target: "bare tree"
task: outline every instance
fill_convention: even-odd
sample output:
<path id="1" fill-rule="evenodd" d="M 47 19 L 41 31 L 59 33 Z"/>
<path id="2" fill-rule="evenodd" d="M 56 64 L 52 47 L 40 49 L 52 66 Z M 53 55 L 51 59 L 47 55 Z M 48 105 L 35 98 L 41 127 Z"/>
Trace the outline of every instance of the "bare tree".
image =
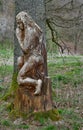
<path id="1" fill-rule="evenodd" d="M 80 37 L 82 34 L 83 26 L 82 28 L 83 22 L 83 1 L 75 0 L 65 0 L 67 1 L 59 0 L 45 0 L 46 4 L 46 20 L 47 24 L 51 31 L 52 37 L 52 41 L 55 43 L 59 46 L 60 49 L 61 47 L 62 53 L 63 53 L 66 48 L 69 51 L 71 51 L 71 49 L 67 43 L 67 41 L 72 43 L 74 47 L 74 51 L 76 54 L 77 50 L 77 46 L 79 45 L 79 42 L 81 42 Z M 57 42 L 57 38 L 58 36 L 58 40 Z"/>

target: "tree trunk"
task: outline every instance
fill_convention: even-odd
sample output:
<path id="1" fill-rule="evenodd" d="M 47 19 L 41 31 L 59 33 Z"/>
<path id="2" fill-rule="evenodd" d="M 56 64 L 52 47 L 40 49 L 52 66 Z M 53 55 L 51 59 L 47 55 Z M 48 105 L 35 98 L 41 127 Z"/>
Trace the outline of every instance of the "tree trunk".
<path id="1" fill-rule="evenodd" d="M 42 91 L 40 95 L 35 96 L 33 93 L 34 90 L 27 90 L 27 87 L 21 86 L 17 88 L 15 96 L 14 105 L 14 110 L 18 110 L 20 112 L 24 112 L 28 113 L 31 112 L 35 112 L 51 110 L 52 109 L 52 105 L 51 88 L 51 83 L 50 78 L 46 75 L 48 75 L 47 72 L 47 56 L 46 54 L 46 58 L 44 62 L 45 66 L 45 71 L 46 69 L 45 76 L 43 83 Z M 45 13 L 44 0 L 24 0 L 18 1 L 20 0 L 15 0 L 15 15 L 21 11 L 24 11 L 29 12 L 29 13 L 32 17 L 35 22 L 40 26 L 43 31 L 43 32 L 45 36 Z M 18 57 L 22 54 L 22 51 L 21 50 L 15 34 L 14 39 L 15 46 L 14 53 L 14 73 L 17 73 L 18 69 L 17 65 L 17 61 Z M 16 21 L 15 23 L 15 30 L 16 28 Z M 45 44 L 45 40 L 44 38 L 44 42 Z"/>
<path id="2" fill-rule="evenodd" d="M 40 26 L 44 33 L 45 35 L 45 19 L 46 21 L 45 16 L 45 11 L 44 0 L 15 0 L 15 17 L 20 11 L 24 11 L 29 12 L 29 13 L 32 17 L 35 22 Z M 17 67 L 18 69 L 17 65 L 17 61 L 18 57 L 22 54 L 20 47 L 18 43 L 18 41 L 16 37 L 16 35 L 14 32 L 14 72 L 15 74 L 18 70 Z M 15 31 L 16 29 L 16 22 L 15 20 L 14 29 Z M 46 62 L 46 68 L 47 66 L 47 60 Z"/>

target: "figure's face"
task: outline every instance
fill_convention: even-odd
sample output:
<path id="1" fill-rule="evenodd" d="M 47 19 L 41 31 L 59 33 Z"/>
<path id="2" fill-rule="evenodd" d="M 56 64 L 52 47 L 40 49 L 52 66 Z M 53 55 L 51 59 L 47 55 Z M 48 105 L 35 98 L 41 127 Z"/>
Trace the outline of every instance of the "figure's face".
<path id="1" fill-rule="evenodd" d="M 19 19 L 15 20 L 17 21 L 17 25 L 20 30 L 24 30 L 24 26 L 23 22 Z"/>

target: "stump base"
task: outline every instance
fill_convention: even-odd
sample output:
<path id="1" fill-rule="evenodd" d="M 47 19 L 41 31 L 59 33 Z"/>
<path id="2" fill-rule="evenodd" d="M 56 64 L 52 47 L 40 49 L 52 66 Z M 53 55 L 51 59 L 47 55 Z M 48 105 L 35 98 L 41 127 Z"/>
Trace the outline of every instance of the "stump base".
<path id="1" fill-rule="evenodd" d="M 45 77 L 43 86 L 42 87 L 42 91 L 40 95 L 34 95 L 34 92 L 31 92 L 23 86 L 24 87 L 19 87 L 17 90 L 16 97 L 14 103 L 14 109 L 19 111 L 22 112 L 28 113 L 33 112 L 40 112 L 47 111 L 52 109 L 52 99 L 51 92 L 52 94 L 51 87 L 51 81 L 49 77 Z"/>

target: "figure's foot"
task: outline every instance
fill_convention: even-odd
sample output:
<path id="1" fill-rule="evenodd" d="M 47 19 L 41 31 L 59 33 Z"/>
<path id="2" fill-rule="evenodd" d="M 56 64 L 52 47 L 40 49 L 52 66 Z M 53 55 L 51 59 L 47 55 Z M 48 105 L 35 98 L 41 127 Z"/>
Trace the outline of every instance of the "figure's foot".
<path id="1" fill-rule="evenodd" d="M 38 85 L 36 86 L 36 90 L 34 94 L 35 95 L 37 95 L 41 93 L 42 81 L 40 78 L 38 81 Z"/>

